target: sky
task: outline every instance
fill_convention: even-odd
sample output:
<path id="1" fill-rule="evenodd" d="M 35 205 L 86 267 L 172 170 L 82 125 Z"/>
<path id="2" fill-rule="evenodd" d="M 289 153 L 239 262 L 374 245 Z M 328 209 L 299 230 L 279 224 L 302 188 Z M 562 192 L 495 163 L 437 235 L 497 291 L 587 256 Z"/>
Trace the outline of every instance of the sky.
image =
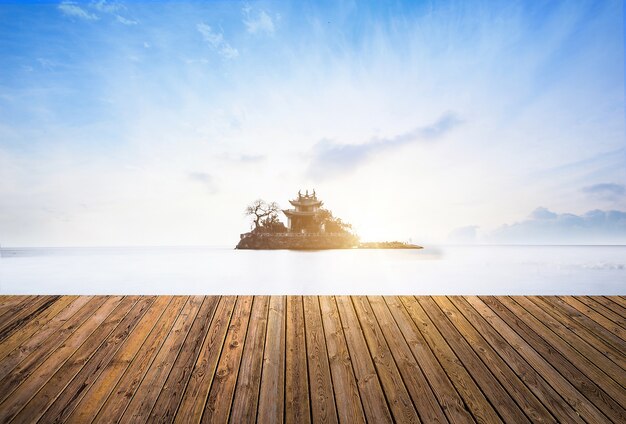
<path id="1" fill-rule="evenodd" d="M 624 97 L 624 13 L 622 1 L 450 1 L 147 2 L 142 1 L 0 1 L 0 245 L 9 246 L 234 245 L 251 224 L 242 211 L 258 197 L 287 207 L 299 190 L 314 190 L 334 214 L 351 223 L 363 240 L 410 240 L 415 243 L 626 243 L 626 140 Z"/>

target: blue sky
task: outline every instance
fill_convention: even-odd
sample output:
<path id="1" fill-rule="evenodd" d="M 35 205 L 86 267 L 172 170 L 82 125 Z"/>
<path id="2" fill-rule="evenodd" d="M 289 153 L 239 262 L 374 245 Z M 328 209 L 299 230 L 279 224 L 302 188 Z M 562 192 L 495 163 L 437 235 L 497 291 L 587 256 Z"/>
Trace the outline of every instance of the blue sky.
<path id="1" fill-rule="evenodd" d="M 116 2 L 110 1 L 0 2 L 0 244 L 13 245 L 233 244 L 248 225 L 241 212 L 248 202 L 260 196 L 284 205 L 299 189 L 314 188 L 336 214 L 353 224 L 363 237 L 445 241 L 451 232 L 488 241 L 516 242 L 519 231 L 506 230 L 536 219 L 537 208 L 584 218 L 589 210 L 606 211 L 603 227 L 595 241 L 626 242 L 626 221 L 610 211 L 626 211 L 626 151 L 624 117 L 624 14 L 622 1 L 318 2 Z M 550 242 L 572 231 L 564 222 L 582 222 L 560 219 Z M 585 242 L 595 230 L 586 228 L 579 241 Z"/>

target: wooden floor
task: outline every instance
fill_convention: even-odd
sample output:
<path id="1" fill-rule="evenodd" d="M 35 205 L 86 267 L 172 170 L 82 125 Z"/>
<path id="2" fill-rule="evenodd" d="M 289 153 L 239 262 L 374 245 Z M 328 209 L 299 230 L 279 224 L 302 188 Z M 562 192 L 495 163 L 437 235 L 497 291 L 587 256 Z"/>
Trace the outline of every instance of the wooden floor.
<path id="1" fill-rule="evenodd" d="M 124 422 L 128 423 L 153 422 L 282 422 L 495 422 L 605 422 L 626 423 L 626 297 L 433 297 L 199 296 L 0 296 L 0 422 Z"/>

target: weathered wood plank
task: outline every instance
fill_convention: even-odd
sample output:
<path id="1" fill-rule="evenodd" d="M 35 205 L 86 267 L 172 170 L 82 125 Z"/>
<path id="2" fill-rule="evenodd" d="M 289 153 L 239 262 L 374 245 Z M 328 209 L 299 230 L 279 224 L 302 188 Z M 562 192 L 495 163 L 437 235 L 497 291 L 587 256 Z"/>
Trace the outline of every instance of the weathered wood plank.
<path id="1" fill-rule="evenodd" d="M 338 419 L 333 391 L 333 386 L 324 331 L 318 298 L 315 296 L 303 296 L 304 321 L 309 379 L 309 385 L 311 404 L 311 415 L 313 423 L 337 423 Z"/>
<path id="2" fill-rule="evenodd" d="M 262 368 L 269 304 L 269 296 L 254 296 L 253 305 L 246 338 L 244 345 L 234 397 L 231 410 L 230 422 L 234 424 L 256 422 L 256 417 Z"/>
<path id="3" fill-rule="evenodd" d="M 227 423 L 230 412 L 237 379 L 253 301 L 253 296 L 240 296 L 237 300 L 217 367 L 205 406 L 202 423 Z"/>
<path id="4" fill-rule="evenodd" d="M 612 301 L 618 305 L 622 308 L 626 309 L 626 297 L 624 296 L 609 296 L 608 298 Z"/>
<path id="5" fill-rule="evenodd" d="M 520 408 L 496 378 L 493 373 L 496 363 L 489 364 L 489 367 L 485 365 L 459 333 L 457 329 L 446 319 L 446 315 L 438 308 L 432 298 L 423 296 L 418 296 L 418 301 L 422 307 L 429 316 L 431 320 L 465 367 L 468 372 L 472 375 L 485 396 L 489 399 L 491 403 L 505 422 L 530 422 Z"/>
<path id="6" fill-rule="evenodd" d="M 285 386 L 284 382 L 285 376 L 285 329 L 285 306 L 286 300 L 284 296 L 273 296 L 270 300 L 265 348 L 264 355 L 257 418 L 260 422 L 275 423 L 282 423 L 284 416 L 284 390 Z"/>
<path id="7" fill-rule="evenodd" d="M 467 297 L 468 302 L 513 346 L 519 351 L 522 355 L 586 421 L 605 422 L 610 417 L 622 417 L 624 412 L 620 405 L 598 387 L 593 381 L 588 378 L 556 349 L 544 339 L 545 331 L 535 332 L 529 325 L 525 316 L 531 315 L 510 298 L 502 297 L 479 297 L 481 298 Z"/>
<path id="8" fill-rule="evenodd" d="M 307 363 L 307 356 L 305 334 L 305 326 L 302 296 L 287 296 L 286 321 L 286 356 L 285 379 L 285 423 L 310 423 L 310 418 L 309 391 Z"/>
<path id="9" fill-rule="evenodd" d="M 347 296 L 339 296 L 335 298 L 339 315 L 346 340 L 359 390 L 364 411 L 368 420 L 374 422 L 392 422 L 392 417 L 371 356 L 350 298 Z"/>
<path id="10" fill-rule="evenodd" d="M 75 407 L 103 370 L 142 317 L 156 299 L 155 297 L 142 297 L 103 342 L 71 381 L 48 408 L 40 418 L 41 422 L 50 423 L 65 422 Z M 45 386 L 37 396 L 41 396 Z M 54 393 L 52 387 L 48 393 Z"/>
<path id="11" fill-rule="evenodd" d="M 98 412 L 95 418 L 95 422 L 106 422 L 115 423 L 119 421 L 122 416 L 162 345 L 166 337 L 170 333 L 184 306 L 188 300 L 188 296 L 176 296 L 169 305 L 168 308 L 161 317 L 151 333 L 145 340 L 140 349 L 136 354 L 115 387 Z M 79 424 L 78 416 L 74 417 Z"/>
<path id="12" fill-rule="evenodd" d="M 12 351 L 18 347 L 36 333 L 43 331 L 44 326 L 64 309 L 78 298 L 77 296 L 63 296 L 44 312 L 36 318 L 31 320 L 19 331 L 14 333 L 5 340 L 0 343 L 0 361 L 8 355 Z"/>
<path id="13" fill-rule="evenodd" d="M 0 327 L 0 343 L 9 337 L 30 321 L 46 310 L 58 300 L 60 296 L 40 296 L 32 303 L 16 312 L 6 323 L 5 325 Z"/>
<path id="14" fill-rule="evenodd" d="M 334 297 L 330 296 L 320 296 L 319 301 L 326 340 L 337 409 L 340 422 L 345 423 L 357 422 L 364 423 L 365 417 L 357 383 L 352 364 L 352 359 L 348 351 L 348 347 Z"/>
<path id="15" fill-rule="evenodd" d="M 622 330 L 626 330 L 626 310 L 622 308 L 604 296 L 581 296 L 576 298 L 596 310 L 622 328 Z"/>
<path id="16" fill-rule="evenodd" d="M 19 311 L 28 307 L 40 297 L 38 296 L 16 296 L 13 298 L 8 300 L 1 305 L 0 310 L 0 329 L 7 325 L 10 320 L 14 319 L 16 313 L 20 312 Z"/>
<path id="17" fill-rule="evenodd" d="M 231 319 L 236 300 L 235 296 L 225 296 L 221 298 L 208 332 L 193 370 L 175 419 L 176 423 L 197 423 L 201 420 L 206 401 L 215 372 L 224 341 Z"/>
<path id="18" fill-rule="evenodd" d="M 509 297 L 505 296 L 363 297 L 272 296 L 216 297 L 195 296 L 139 297 L 0 296 L 0 313 L 15 310 L 15 317 L 5 317 L 5 339 L 0 342 L 0 422 L 180 422 L 322 422 L 411 421 L 464 423 L 509 421 L 556 422 L 626 422 L 624 373 L 614 373 L 626 367 L 625 297 Z"/>
<path id="19" fill-rule="evenodd" d="M 606 357 L 594 347 L 578 337 L 570 328 L 573 328 L 573 324 L 566 327 L 549 313 L 545 311 L 549 308 L 541 308 L 527 298 L 515 297 L 515 301 L 529 313 L 523 316 L 527 318 L 533 317 L 530 322 L 537 325 L 541 335 L 560 351 L 587 376 L 592 379 L 621 405 L 626 407 L 626 392 L 623 388 L 626 384 L 626 375 L 620 367 Z"/>
<path id="20" fill-rule="evenodd" d="M 103 297 L 94 299 L 89 297 L 80 297 L 69 308 L 63 311 L 56 317 L 49 322 L 39 331 L 17 349 L 12 350 L 0 363 L 0 401 L 6 397 L 18 384 L 26 378 L 71 334 L 107 300 Z"/>
<path id="21" fill-rule="evenodd" d="M 613 354 L 620 358 L 618 365 L 624 366 L 626 362 L 626 331 L 609 319 L 573 296 L 563 296 L 561 297 L 552 299 L 567 318 L 575 320 L 583 326 L 590 338 L 588 340 L 595 346 L 597 340 L 614 350 Z M 598 309 L 601 305 L 595 304 Z"/>
<path id="22" fill-rule="evenodd" d="M 525 384 L 560 422 L 580 423 L 584 422 L 576 412 L 564 400 L 533 366 L 520 354 L 525 352 L 514 348 L 503 336 L 504 331 L 500 332 L 490 325 L 467 301 L 464 297 L 452 296 L 450 300 L 465 317 L 502 357 Z M 511 332 L 510 328 L 506 326 L 502 329 Z"/>
<path id="23" fill-rule="evenodd" d="M 148 422 L 171 423 L 174 418 L 185 389 L 198 356 L 203 342 L 218 304 L 219 300 L 219 296 L 209 296 L 204 301 L 190 329 L 185 342 L 180 351 L 151 412 Z"/>
<path id="24" fill-rule="evenodd" d="M 442 367 L 406 310 L 404 306 L 396 296 L 388 296 L 384 299 L 392 318 L 397 325 L 409 348 L 425 376 L 448 419 L 452 423 L 466 423 L 475 422 L 455 388 Z M 386 321 L 389 317 L 384 318 L 378 320 Z M 417 411 L 421 413 L 422 407 Z"/>
<path id="25" fill-rule="evenodd" d="M 153 329 L 167 324 L 161 319 L 172 301 L 172 296 L 159 296 L 142 318 L 108 364 L 104 368 L 67 419 L 68 423 L 81 423 L 90 422 L 96 415 L 114 388 Z"/>
<path id="26" fill-rule="evenodd" d="M 0 422 L 8 422 L 16 416 L 33 397 L 72 356 L 83 344 L 87 340 L 95 333 L 95 339 L 102 334 L 98 329 L 102 323 L 106 321 L 109 315 L 114 312 L 123 300 L 119 295 L 107 299 L 97 311 L 92 315 L 59 347 L 27 378 L 0 404 Z M 127 303 L 119 311 L 126 311 Z"/>
<path id="27" fill-rule="evenodd" d="M 396 365 L 392 354 L 375 317 L 367 298 L 363 296 L 353 296 L 352 299 L 354 308 L 367 344 L 379 378 L 393 416 L 396 421 L 405 422 L 420 422 L 417 412 L 414 407 L 410 396 Z"/>
<path id="28" fill-rule="evenodd" d="M 409 314 L 433 351 L 456 388 L 477 421 L 482 423 L 497 422 L 502 422 L 499 416 L 467 371 L 461 364 L 460 360 L 448 345 L 444 338 L 423 309 L 415 297 L 406 296 L 402 296 L 401 299 Z"/>
<path id="29" fill-rule="evenodd" d="M 30 298 L 33 296 L 17 295 L 3 295 L 0 301 L 0 324 L 3 320 L 3 318 L 9 309 L 13 308 L 18 305 Z"/>
<path id="30" fill-rule="evenodd" d="M 120 423 L 128 423 L 143 422 L 147 420 L 180 351 L 199 311 L 204 300 L 203 296 L 192 296 L 186 304 L 161 348 L 153 363 L 148 370 L 126 410 L 120 419 Z"/>
<path id="31" fill-rule="evenodd" d="M 507 364 L 465 317 L 452 303 L 449 299 L 441 296 L 433 296 L 433 300 L 467 342 L 481 360 L 525 414 L 533 422 L 554 422 L 554 418 L 526 385 L 520 379 L 509 366 L 514 364 Z"/>

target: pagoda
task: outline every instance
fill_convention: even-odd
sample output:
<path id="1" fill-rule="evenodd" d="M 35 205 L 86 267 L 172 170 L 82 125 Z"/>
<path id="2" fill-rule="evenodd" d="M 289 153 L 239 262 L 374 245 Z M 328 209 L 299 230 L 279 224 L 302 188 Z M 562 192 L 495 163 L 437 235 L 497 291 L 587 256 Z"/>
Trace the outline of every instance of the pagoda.
<path id="1" fill-rule="evenodd" d="M 288 228 L 291 233 L 318 233 L 323 232 L 318 219 L 316 219 L 320 208 L 323 202 L 317 199 L 315 189 L 310 196 L 308 191 L 308 189 L 304 195 L 299 190 L 297 199 L 291 200 L 288 202 L 296 209 L 287 209 L 282 211 L 288 217 Z"/>

